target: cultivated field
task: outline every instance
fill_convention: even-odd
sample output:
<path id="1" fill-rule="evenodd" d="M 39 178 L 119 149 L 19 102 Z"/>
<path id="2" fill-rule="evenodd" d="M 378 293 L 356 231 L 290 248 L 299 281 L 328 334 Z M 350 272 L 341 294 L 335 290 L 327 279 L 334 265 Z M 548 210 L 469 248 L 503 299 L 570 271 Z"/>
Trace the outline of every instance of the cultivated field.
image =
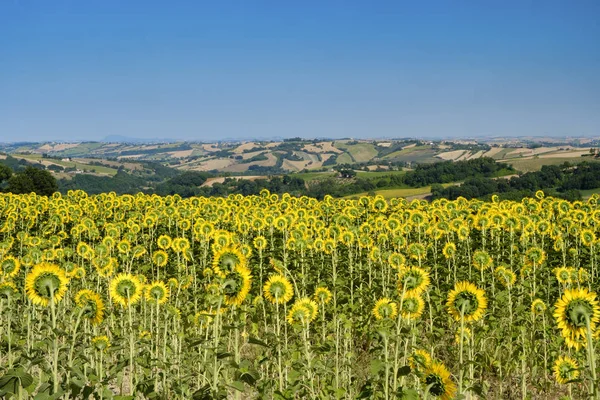
<path id="1" fill-rule="evenodd" d="M 13 398 L 188 399 L 324 399 L 461 398 L 522 399 L 592 398 L 598 395 L 596 366 L 600 313 L 597 296 L 600 211 L 597 194 L 585 202 L 571 202 L 538 196 L 521 202 L 445 200 L 431 202 L 361 196 L 358 200 L 280 196 L 264 191 L 258 196 L 233 195 L 226 198 L 191 198 L 103 194 L 91 197 L 80 191 L 50 197 L 0 194 L 0 397 Z"/>

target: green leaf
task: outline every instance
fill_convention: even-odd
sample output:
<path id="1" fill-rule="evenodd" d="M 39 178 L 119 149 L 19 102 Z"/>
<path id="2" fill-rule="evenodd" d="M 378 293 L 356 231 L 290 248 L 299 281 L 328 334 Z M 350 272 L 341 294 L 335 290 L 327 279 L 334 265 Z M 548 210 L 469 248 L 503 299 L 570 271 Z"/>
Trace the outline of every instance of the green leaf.
<path id="1" fill-rule="evenodd" d="M 410 366 L 404 366 L 400 368 L 399 369 L 397 375 L 399 377 L 406 376 L 410 374 L 411 370 Z"/>
<path id="2" fill-rule="evenodd" d="M 245 391 L 245 387 L 243 382 L 237 381 L 235 381 L 227 385 L 241 392 L 243 392 Z"/>
<path id="3" fill-rule="evenodd" d="M 270 346 L 266 343 L 254 337 L 250 337 L 248 340 L 248 343 L 257 345 L 265 347 L 269 347 Z"/>

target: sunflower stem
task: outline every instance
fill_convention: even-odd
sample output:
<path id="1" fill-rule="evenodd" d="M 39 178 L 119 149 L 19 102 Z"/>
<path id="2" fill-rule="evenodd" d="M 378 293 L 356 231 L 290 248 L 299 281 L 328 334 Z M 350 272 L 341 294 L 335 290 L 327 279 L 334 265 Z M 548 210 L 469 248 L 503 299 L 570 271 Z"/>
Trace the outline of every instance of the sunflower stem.
<path id="1" fill-rule="evenodd" d="M 595 356 L 593 347 L 591 326 L 590 319 L 588 315 L 586 315 L 586 330 L 588 361 L 592 378 L 591 387 L 591 398 L 597 399 L 596 386 L 596 379 L 595 360 Z"/>

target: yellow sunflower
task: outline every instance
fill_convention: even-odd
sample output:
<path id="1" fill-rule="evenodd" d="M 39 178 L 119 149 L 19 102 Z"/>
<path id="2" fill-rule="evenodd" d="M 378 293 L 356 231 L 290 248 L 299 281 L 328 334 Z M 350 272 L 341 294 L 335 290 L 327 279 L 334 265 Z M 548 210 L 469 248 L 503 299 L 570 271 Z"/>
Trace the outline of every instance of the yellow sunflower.
<path id="1" fill-rule="evenodd" d="M 252 277 L 251 272 L 245 265 L 239 263 L 234 266 L 234 270 L 228 273 L 225 278 L 225 282 L 226 282 L 224 290 L 225 298 L 226 305 L 241 305 L 246 298 L 251 288 Z"/>
<path id="2" fill-rule="evenodd" d="M 64 296 L 67 290 L 69 280 L 64 270 L 53 264 L 43 262 L 35 266 L 27 275 L 25 282 L 25 289 L 28 297 L 35 305 L 48 306 L 51 299 L 58 303 Z"/>
<path id="3" fill-rule="evenodd" d="M 110 346 L 111 345 L 109 340 L 107 336 L 97 336 L 93 338 L 92 339 L 92 344 L 95 350 L 99 351 L 100 352 L 106 352 L 107 350 Z"/>
<path id="4" fill-rule="evenodd" d="M 137 277 L 133 275 L 125 273 L 121 273 L 111 280 L 109 291 L 112 300 L 116 303 L 124 307 L 137 303 L 141 298 L 143 291 L 143 285 Z"/>
<path id="5" fill-rule="evenodd" d="M 546 305 L 541 299 L 537 298 L 535 299 L 534 299 L 531 305 L 531 311 L 534 316 L 536 315 L 540 315 L 546 311 L 547 307 Z"/>
<path id="6" fill-rule="evenodd" d="M 422 349 L 416 349 L 413 353 L 409 358 L 409 365 L 414 372 L 419 376 L 425 371 L 427 370 L 432 362 L 432 358 L 428 352 Z"/>
<path id="7" fill-rule="evenodd" d="M 281 275 L 272 275 L 264 285 L 263 290 L 265 298 L 271 303 L 274 304 L 278 303 L 281 304 L 287 303 L 293 296 L 293 288 L 290 282 L 285 276 Z"/>
<path id="8" fill-rule="evenodd" d="M 566 384 L 574 380 L 578 379 L 580 375 L 579 366 L 576 360 L 568 356 L 560 356 L 555 362 L 553 368 L 555 378 L 558 384 Z"/>
<path id="9" fill-rule="evenodd" d="M 303 326 L 308 325 L 312 319 L 312 311 L 304 304 L 296 301 L 290 309 L 286 318 L 287 322 L 291 325 L 301 324 Z"/>
<path id="10" fill-rule="evenodd" d="M 246 267 L 247 263 L 247 259 L 237 247 L 231 246 L 227 246 L 221 248 L 214 253 L 212 265 L 215 274 L 224 278 L 229 272 L 233 272 L 238 265 Z"/>
<path id="11" fill-rule="evenodd" d="M 314 298 L 318 301 L 323 304 L 328 304 L 332 297 L 331 291 L 325 287 L 319 287 L 315 290 Z"/>
<path id="12" fill-rule="evenodd" d="M 600 320 L 600 308 L 594 292 L 589 292 L 586 287 L 580 289 L 566 289 L 562 297 L 556 301 L 554 315 L 559 329 L 561 329 L 563 336 L 568 347 L 572 347 L 578 350 L 581 346 L 586 337 L 588 320 L 592 334 L 595 332 L 597 325 Z"/>
<path id="13" fill-rule="evenodd" d="M 160 281 L 153 281 L 150 285 L 146 286 L 145 291 L 145 297 L 147 301 L 153 304 L 164 304 L 168 300 L 170 293 L 169 289 L 164 282 Z"/>
<path id="14" fill-rule="evenodd" d="M 424 310 L 424 301 L 421 295 L 417 295 L 412 293 L 405 297 L 402 303 L 402 307 L 400 311 L 402 317 L 408 320 L 415 320 L 419 318 L 422 314 Z"/>
<path id="15" fill-rule="evenodd" d="M 398 275 L 398 293 L 406 295 L 414 294 L 419 295 L 426 290 L 430 283 L 429 273 L 423 269 L 415 266 L 413 266 L 406 268 L 400 268 Z"/>
<path id="16" fill-rule="evenodd" d="M 511 270 L 504 266 L 500 266 L 495 269 L 495 275 L 497 279 L 501 285 L 508 288 L 513 287 L 516 281 L 516 277 L 515 273 L 511 271 Z"/>
<path id="17" fill-rule="evenodd" d="M 432 362 L 426 370 L 424 374 L 423 382 L 425 387 L 428 388 L 428 393 L 436 398 L 440 398 L 442 400 L 450 400 L 454 398 L 456 391 L 456 386 L 451 378 L 450 373 L 442 363 Z"/>
<path id="18" fill-rule="evenodd" d="M 18 259 L 12 256 L 5 256 L 0 263 L 0 272 L 9 278 L 15 277 L 19 272 L 21 264 Z"/>
<path id="19" fill-rule="evenodd" d="M 449 293 L 446 305 L 450 314 L 459 322 L 461 319 L 461 313 L 464 317 L 464 322 L 471 322 L 479 320 L 483 315 L 487 307 L 487 301 L 484 290 L 478 288 L 470 282 L 464 281 L 456 284 L 454 289 Z"/>
<path id="20" fill-rule="evenodd" d="M 87 289 L 83 289 L 78 292 L 75 297 L 75 302 L 78 307 L 82 309 L 82 315 L 90 321 L 94 325 L 101 323 L 103 319 L 105 306 L 99 294 Z"/>
<path id="21" fill-rule="evenodd" d="M 158 250 L 152 253 L 152 262 L 156 265 L 160 267 L 164 267 L 167 264 L 168 260 L 168 255 L 165 251 L 161 250 Z"/>
<path id="22" fill-rule="evenodd" d="M 397 304 L 388 298 L 383 298 L 378 300 L 373 308 L 372 312 L 374 316 L 377 320 L 390 319 L 394 319 L 397 315 Z"/>
<path id="23" fill-rule="evenodd" d="M 11 281 L 2 281 L 4 282 L 0 282 L 0 298 L 4 298 L 9 299 L 15 298 L 18 294 L 18 291 L 16 285 Z"/>

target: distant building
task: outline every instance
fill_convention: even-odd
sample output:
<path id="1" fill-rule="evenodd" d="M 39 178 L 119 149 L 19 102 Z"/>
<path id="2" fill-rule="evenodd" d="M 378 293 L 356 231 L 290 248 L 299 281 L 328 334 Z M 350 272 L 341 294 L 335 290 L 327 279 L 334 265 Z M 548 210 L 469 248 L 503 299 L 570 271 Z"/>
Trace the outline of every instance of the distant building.
<path id="1" fill-rule="evenodd" d="M 67 162 L 71 162 L 71 158 L 69 157 L 65 157 L 67 158 L 64 158 L 60 161 Z"/>

